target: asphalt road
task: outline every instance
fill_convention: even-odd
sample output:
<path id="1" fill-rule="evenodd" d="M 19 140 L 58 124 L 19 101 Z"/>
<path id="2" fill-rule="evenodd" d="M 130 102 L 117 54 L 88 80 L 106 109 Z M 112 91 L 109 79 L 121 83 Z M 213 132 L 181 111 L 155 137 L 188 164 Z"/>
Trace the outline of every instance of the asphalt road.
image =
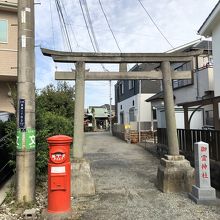
<path id="1" fill-rule="evenodd" d="M 128 144 L 121 140 L 111 136 L 109 133 L 99 132 L 101 133 L 86 133 L 85 156 L 91 163 L 92 174 L 95 180 L 96 186 L 96 195 L 92 197 L 86 197 L 78 199 L 74 201 L 75 209 L 79 215 L 77 219 L 84 220 L 156 220 L 160 219 L 167 220 L 183 220 L 206 219 L 213 220 L 220 219 L 220 207 L 197 205 L 192 202 L 188 197 L 186 193 L 170 193 L 166 194 L 159 191 L 155 186 L 156 180 L 157 167 L 159 163 L 158 159 L 138 145 Z"/>

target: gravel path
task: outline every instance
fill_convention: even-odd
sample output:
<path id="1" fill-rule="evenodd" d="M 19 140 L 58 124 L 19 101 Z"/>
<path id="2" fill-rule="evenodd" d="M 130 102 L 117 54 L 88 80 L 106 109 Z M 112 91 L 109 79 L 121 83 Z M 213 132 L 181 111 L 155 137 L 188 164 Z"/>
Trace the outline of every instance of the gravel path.
<path id="1" fill-rule="evenodd" d="M 74 205 L 80 220 L 149 220 L 147 219 L 156 220 L 160 219 L 167 220 L 185 220 L 204 219 L 215 220 L 220 219 L 220 207 L 197 205 L 192 202 L 185 193 L 178 194 L 174 193 L 165 194 L 158 191 L 155 186 L 157 167 L 159 163 L 158 159 L 146 151 L 138 145 L 128 144 L 112 136 L 108 133 L 87 133 L 85 150 L 87 159 L 90 160 L 92 172 L 96 185 L 96 195 L 93 197 L 86 197 L 74 201 Z"/>

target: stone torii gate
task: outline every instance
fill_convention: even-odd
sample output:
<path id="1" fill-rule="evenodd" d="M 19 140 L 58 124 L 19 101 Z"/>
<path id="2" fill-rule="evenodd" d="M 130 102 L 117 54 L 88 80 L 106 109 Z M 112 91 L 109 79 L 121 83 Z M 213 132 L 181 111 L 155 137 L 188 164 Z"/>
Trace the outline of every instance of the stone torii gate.
<path id="1" fill-rule="evenodd" d="M 184 156 L 179 155 L 179 148 L 177 136 L 172 85 L 172 79 L 189 79 L 192 75 L 191 71 L 172 71 L 170 63 L 191 62 L 193 67 L 193 57 L 202 53 L 202 51 L 189 52 L 185 53 L 102 53 L 64 52 L 51 50 L 42 48 L 42 53 L 46 56 L 52 57 L 54 62 L 71 63 L 75 63 L 76 69 L 70 72 L 56 72 L 55 75 L 57 80 L 75 80 L 75 104 L 74 125 L 74 129 L 73 170 L 72 192 L 76 195 L 90 194 L 92 189 L 90 174 L 88 174 L 89 167 L 89 162 L 84 166 L 81 165 L 86 162 L 83 157 L 84 133 L 83 127 L 84 117 L 84 102 L 85 80 L 106 80 L 131 79 L 136 80 L 145 79 L 163 80 L 163 85 L 166 122 L 168 141 L 168 155 L 161 159 L 160 167 L 158 167 L 157 180 L 157 184 L 159 189 L 164 192 L 170 192 L 191 191 L 191 186 L 194 179 L 194 170 Z M 119 72 L 90 72 L 85 70 L 85 63 L 116 63 L 120 64 Z M 156 71 L 127 72 L 127 63 L 159 63 L 161 66 L 160 70 Z M 87 167 L 88 169 L 84 169 L 81 167 Z"/>

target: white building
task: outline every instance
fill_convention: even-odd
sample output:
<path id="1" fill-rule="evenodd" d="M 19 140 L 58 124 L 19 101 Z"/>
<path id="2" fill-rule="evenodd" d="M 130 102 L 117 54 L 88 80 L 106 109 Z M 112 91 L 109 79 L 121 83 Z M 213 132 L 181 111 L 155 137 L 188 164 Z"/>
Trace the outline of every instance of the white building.
<path id="1" fill-rule="evenodd" d="M 212 37 L 213 47 L 213 53 L 214 71 L 214 76 L 213 74 L 214 82 L 214 95 L 216 96 L 220 96 L 220 1 L 219 1 L 207 18 L 203 24 L 198 31 L 200 35 L 207 37 Z"/>
<path id="2" fill-rule="evenodd" d="M 118 124 L 129 124 L 132 126 L 132 130 L 139 130 L 139 121 L 140 123 L 140 130 L 151 130 L 156 124 L 156 111 L 152 110 L 151 104 L 144 101 L 161 90 L 161 85 L 160 81 L 150 80 L 119 80 L 115 86 L 115 103 L 117 120 Z M 148 71 L 154 69 L 158 64 L 138 64 L 133 67 L 131 71 L 144 71 L 142 70 Z"/>
<path id="3" fill-rule="evenodd" d="M 213 66 L 212 65 L 212 45 L 211 41 L 204 41 L 198 40 L 167 52 L 187 52 L 200 49 L 204 50 L 203 54 L 198 57 L 194 58 L 194 64 L 189 63 L 185 63 L 173 64 L 172 67 L 175 70 L 193 70 L 192 75 L 192 79 L 182 80 L 173 80 L 173 92 L 174 96 L 175 110 L 176 122 L 177 128 L 185 128 L 184 119 L 184 110 L 181 104 L 205 99 L 210 98 L 214 96 Z M 205 126 L 213 126 L 213 110 L 212 105 L 208 105 L 197 108 L 199 106 L 193 106 L 188 109 L 188 120 L 191 116 L 190 126 L 191 129 L 200 129 Z M 157 110 L 158 128 L 166 128 L 165 119 L 165 112 L 163 100 L 163 92 L 162 92 L 150 98 L 146 101 L 153 103 L 152 104 Z M 193 116 L 191 118 L 192 112 Z"/>

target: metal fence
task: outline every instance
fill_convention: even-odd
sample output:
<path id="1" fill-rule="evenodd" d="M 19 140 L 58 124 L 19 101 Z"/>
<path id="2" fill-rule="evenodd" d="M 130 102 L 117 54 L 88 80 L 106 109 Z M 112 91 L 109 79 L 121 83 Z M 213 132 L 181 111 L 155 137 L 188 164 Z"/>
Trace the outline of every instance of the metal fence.
<path id="1" fill-rule="evenodd" d="M 194 153 L 194 143 L 197 142 L 201 141 L 205 142 L 209 144 L 210 156 L 211 159 L 218 161 L 220 161 L 220 130 L 209 130 L 183 129 L 177 129 L 177 133 L 179 144 L 180 150 L 185 154 L 189 155 Z M 168 145 L 166 128 L 158 128 L 157 131 L 157 143 L 165 145 Z"/>

